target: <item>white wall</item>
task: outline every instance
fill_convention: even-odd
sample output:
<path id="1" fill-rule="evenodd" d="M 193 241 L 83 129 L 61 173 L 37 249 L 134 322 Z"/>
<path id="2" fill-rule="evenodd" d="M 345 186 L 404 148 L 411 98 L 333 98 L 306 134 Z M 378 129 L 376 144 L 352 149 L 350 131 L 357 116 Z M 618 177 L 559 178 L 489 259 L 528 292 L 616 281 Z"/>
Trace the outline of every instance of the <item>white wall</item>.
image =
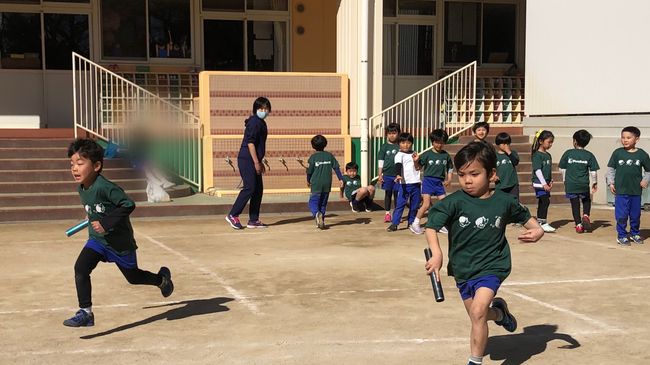
<path id="1" fill-rule="evenodd" d="M 43 75 L 41 71 L 32 71 L 0 70 L 0 115 L 6 116 L 19 115 L 38 115 L 42 124 L 44 123 L 46 114 L 43 102 Z"/>
<path id="2" fill-rule="evenodd" d="M 528 0 L 526 4 L 526 115 L 608 114 L 615 113 L 650 112 L 650 68 L 648 64 L 650 57 L 650 44 L 647 39 L 650 32 L 650 1 L 644 0 Z"/>

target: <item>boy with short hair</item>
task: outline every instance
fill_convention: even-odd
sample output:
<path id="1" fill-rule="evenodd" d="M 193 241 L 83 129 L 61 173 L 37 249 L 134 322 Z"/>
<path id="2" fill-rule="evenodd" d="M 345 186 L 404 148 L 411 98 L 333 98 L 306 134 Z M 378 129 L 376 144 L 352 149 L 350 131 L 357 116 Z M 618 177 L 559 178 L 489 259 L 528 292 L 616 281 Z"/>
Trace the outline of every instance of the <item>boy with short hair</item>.
<path id="1" fill-rule="evenodd" d="M 395 155 L 395 166 L 397 175 L 394 180 L 397 184 L 398 194 L 396 206 L 392 218 L 391 224 L 386 230 L 390 232 L 397 230 L 405 207 L 408 201 L 409 205 L 408 224 L 409 228 L 414 221 L 421 197 L 420 185 L 419 166 L 417 163 L 419 156 L 412 150 L 413 140 L 413 136 L 409 133 L 400 133 L 399 140 L 400 151 Z"/>
<path id="2" fill-rule="evenodd" d="M 341 190 L 341 197 L 345 196 L 356 213 L 364 209 L 367 213 L 372 211 L 373 200 L 375 192 L 375 187 L 371 185 L 365 187 L 361 186 L 361 179 L 358 173 L 358 165 L 354 162 L 348 162 L 345 166 L 345 174 L 343 177 L 343 186 Z"/>
<path id="3" fill-rule="evenodd" d="M 386 128 L 387 142 L 380 147 L 378 154 L 378 182 L 379 184 L 385 192 L 384 203 L 385 210 L 384 223 L 388 223 L 391 222 L 391 213 L 390 213 L 393 197 L 396 204 L 397 202 L 398 189 L 395 188 L 395 181 L 396 173 L 394 163 L 395 156 L 399 150 L 398 137 L 401 132 L 399 124 L 395 123 L 389 123 Z"/>
<path id="4" fill-rule="evenodd" d="M 443 259 L 437 233 L 443 227 L 447 226 L 449 245 L 449 262 L 447 268 L 449 275 L 454 277 L 466 310 L 471 320 L 470 351 L 469 365 L 481 364 L 488 338 L 487 320 L 491 320 L 513 333 L 517 327 L 516 319 L 509 311 L 506 301 L 495 296 L 501 284 L 511 272 L 511 254 L 505 235 L 506 226 L 510 223 L 522 223 L 526 229 L 518 238 L 525 242 L 537 242 L 545 233 L 535 219 L 531 217 L 530 212 L 513 197 L 498 190 L 490 191 L 490 181 L 496 177 L 496 154 L 491 146 L 483 142 L 471 142 L 460 150 L 454 158 L 455 169 L 462 189 L 451 194 L 431 208 L 430 217 L 426 226 L 426 238 L 433 257 L 424 265 L 428 273 L 435 272 L 438 276 Z"/>
<path id="5" fill-rule="evenodd" d="M 326 208 L 328 201 L 332 183 L 332 171 L 334 171 L 339 180 L 339 186 L 343 187 L 343 176 L 340 170 L 339 164 L 334 155 L 324 150 L 327 145 L 327 139 L 321 135 L 316 135 L 311 140 L 311 144 L 315 152 L 308 158 L 308 166 L 306 172 L 308 185 L 311 189 L 311 193 L 308 205 L 316 224 L 319 229 L 325 229 L 325 220 Z"/>
<path id="6" fill-rule="evenodd" d="M 515 167 L 519 164 L 520 159 L 518 153 L 510 147 L 512 139 L 508 133 L 502 132 L 495 137 L 495 144 L 497 147 L 497 164 L 496 173 L 497 175 L 496 188 L 514 196 L 519 200 L 519 184 L 517 172 Z"/>
<path id="7" fill-rule="evenodd" d="M 485 141 L 487 136 L 489 133 L 490 126 L 488 122 L 478 122 L 473 125 L 472 130 L 473 133 L 475 138 L 474 137 L 474 142 L 479 141 Z"/>
<path id="8" fill-rule="evenodd" d="M 445 188 L 450 185 L 453 168 L 453 162 L 449 154 L 443 150 L 444 146 L 448 140 L 448 133 L 442 129 L 436 129 L 429 134 L 429 138 L 432 144 L 432 148 L 426 151 L 419 156 L 418 162 L 420 167 L 424 169 L 424 175 L 422 183 L 422 199 L 423 203 L 417 212 L 416 217 L 413 223 L 410 227 L 411 231 L 416 234 L 421 234 L 425 232 L 420 226 L 420 220 L 429 209 L 432 203 L 433 198 L 441 200 L 446 196 Z"/>
<path id="9" fill-rule="evenodd" d="M 174 289 L 170 270 L 163 266 L 157 274 L 142 270 L 138 267 L 136 252 L 137 247 L 129 217 L 130 213 L 135 209 L 135 204 L 121 188 L 101 175 L 104 151 L 96 142 L 90 139 L 78 139 L 70 144 L 68 150 L 71 166 L 71 173 L 78 184 L 78 191 L 89 220 L 89 238 L 79 255 L 74 267 L 77 295 L 80 308 L 74 316 L 64 321 L 63 325 L 71 327 L 85 327 L 94 325 L 94 315 L 92 311 L 90 275 L 100 261 L 115 263 L 130 284 L 150 285 L 159 287 L 164 298 L 170 296 Z"/>
<path id="10" fill-rule="evenodd" d="M 644 241 L 640 234 L 641 197 L 642 189 L 647 188 L 650 180 L 650 158 L 644 150 L 636 147 L 640 137 L 640 130 L 633 126 L 624 127 L 621 133 L 621 142 L 623 147 L 617 149 L 613 152 L 608 164 L 607 183 L 611 191 L 615 195 L 615 209 L 616 227 L 618 236 L 617 243 L 624 246 L 629 246 L 631 241 L 642 245 Z M 630 223 L 630 234 L 626 233 L 628 218 Z"/>
<path id="11" fill-rule="evenodd" d="M 597 170 L 599 170 L 599 165 L 594 155 L 585 149 L 592 137 L 588 131 L 583 129 L 576 131 L 573 135 L 573 144 L 574 148 L 564 152 L 558 165 L 563 177 L 566 197 L 570 200 L 575 226 L 576 233 L 582 233 L 590 230 L 591 226 L 590 221 L 591 195 L 597 191 Z M 580 214 L 580 204 L 581 200 L 583 205 L 583 215 Z"/>

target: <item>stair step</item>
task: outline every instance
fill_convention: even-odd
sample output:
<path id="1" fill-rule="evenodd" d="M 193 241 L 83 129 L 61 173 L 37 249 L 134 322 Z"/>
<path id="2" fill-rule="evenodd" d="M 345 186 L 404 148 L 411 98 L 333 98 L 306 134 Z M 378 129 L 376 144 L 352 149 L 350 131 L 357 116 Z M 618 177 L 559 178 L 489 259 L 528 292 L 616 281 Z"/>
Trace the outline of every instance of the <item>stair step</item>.
<path id="1" fill-rule="evenodd" d="M 0 182 L 9 182 L 58 181 L 74 181 L 69 170 L 62 170 L 58 169 L 56 170 L 6 170 L 0 171 Z M 106 169 L 101 172 L 107 178 L 111 180 L 116 179 L 135 179 L 142 176 L 140 172 L 129 168 L 117 168 L 113 169 Z"/>
<path id="2" fill-rule="evenodd" d="M 10 148 L 14 147 L 21 148 L 32 148 L 55 147 L 61 148 L 66 150 L 72 141 L 72 139 L 10 139 L 6 139 L 2 138 L 4 139 L 0 139 L 0 148 Z"/>
<path id="3" fill-rule="evenodd" d="M 63 169 L 68 170 L 70 167 L 70 159 L 66 158 L 38 158 L 34 159 L 16 158 L 10 159 L 0 159 L 0 171 L 5 170 L 46 170 Z M 106 159 L 104 162 L 104 169 L 113 168 L 130 168 L 129 161 L 122 159 Z"/>
<path id="4" fill-rule="evenodd" d="M 510 145 L 511 149 L 516 151 L 520 154 L 531 154 L 531 144 L 526 142 L 527 143 L 513 143 Z M 454 144 L 448 144 L 444 146 L 444 150 L 451 154 L 457 152 L 467 144 L 461 143 L 456 143 Z"/>
<path id="5" fill-rule="evenodd" d="M 8 182 L 0 182 L 0 193 L 4 194 L 11 193 L 51 193 L 76 191 L 77 184 L 71 178 L 66 181 L 52 181 Z M 146 181 L 143 179 L 114 179 L 112 181 L 127 191 L 132 190 L 146 189 Z"/>
<path id="6" fill-rule="evenodd" d="M 0 159 L 15 159 L 20 158 L 24 159 L 41 158 L 63 158 L 67 157 L 67 149 L 62 147 L 44 147 L 42 148 L 0 148 Z"/>
<path id="7" fill-rule="evenodd" d="M 64 193 L 34 193 L 12 194 L 0 194 L 0 207 L 27 207 L 32 206 L 36 207 L 45 206 L 58 206 L 79 205 L 80 201 L 79 194 L 72 189 Z M 188 196 L 192 194 L 191 188 L 187 185 L 180 185 L 166 190 L 172 199 Z M 137 202 L 143 202 L 147 201 L 147 196 L 145 188 L 138 190 L 127 190 L 126 193 L 131 199 Z"/>
<path id="8" fill-rule="evenodd" d="M 513 145 L 515 143 L 530 143 L 530 137 L 527 135 L 514 135 L 510 134 Z M 472 135 L 468 136 L 461 136 L 459 139 L 459 143 L 466 144 L 473 141 L 476 138 Z M 486 138 L 487 142 L 494 143 L 494 140 L 499 131 L 490 131 L 489 135 Z"/>

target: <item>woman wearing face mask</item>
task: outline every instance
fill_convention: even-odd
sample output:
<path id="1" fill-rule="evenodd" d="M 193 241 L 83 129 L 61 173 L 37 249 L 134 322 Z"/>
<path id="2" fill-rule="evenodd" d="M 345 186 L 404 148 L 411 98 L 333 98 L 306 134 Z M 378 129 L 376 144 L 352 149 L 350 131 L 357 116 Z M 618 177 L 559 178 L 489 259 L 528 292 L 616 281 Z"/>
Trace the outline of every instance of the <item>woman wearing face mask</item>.
<path id="1" fill-rule="evenodd" d="M 271 103 L 266 97 L 258 97 L 253 104 L 253 114 L 244 122 L 245 126 L 244 135 L 239 153 L 237 159 L 239 171 L 243 182 L 243 188 L 240 192 L 230 212 L 225 219 L 234 229 L 243 229 L 239 216 L 250 199 L 249 214 L 249 220 L 246 226 L 248 228 L 265 228 L 268 226 L 260 221 L 259 216 L 260 208 L 263 192 L 263 185 L 262 174 L 266 171 L 263 162 L 265 154 L 265 148 L 268 131 L 265 119 L 271 111 Z"/>

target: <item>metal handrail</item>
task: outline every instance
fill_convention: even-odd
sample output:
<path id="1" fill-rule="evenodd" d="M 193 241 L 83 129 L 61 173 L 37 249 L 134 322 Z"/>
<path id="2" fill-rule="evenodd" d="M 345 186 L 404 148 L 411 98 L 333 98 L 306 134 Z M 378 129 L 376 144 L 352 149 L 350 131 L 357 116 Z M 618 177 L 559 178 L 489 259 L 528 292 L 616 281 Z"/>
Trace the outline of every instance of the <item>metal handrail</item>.
<path id="1" fill-rule="evenodd" d="M 75 138 L 79 129 L 85 131 L 101 139 L 115 143 L 133 150 L 145 150 L 166 168 L 187 182 L 201 190 L 202 186 L 202 130 L 199 118 L 136 84 L 78 54 L 73 52 L 72 64 L 73 76 L 73 93 Z"/>

